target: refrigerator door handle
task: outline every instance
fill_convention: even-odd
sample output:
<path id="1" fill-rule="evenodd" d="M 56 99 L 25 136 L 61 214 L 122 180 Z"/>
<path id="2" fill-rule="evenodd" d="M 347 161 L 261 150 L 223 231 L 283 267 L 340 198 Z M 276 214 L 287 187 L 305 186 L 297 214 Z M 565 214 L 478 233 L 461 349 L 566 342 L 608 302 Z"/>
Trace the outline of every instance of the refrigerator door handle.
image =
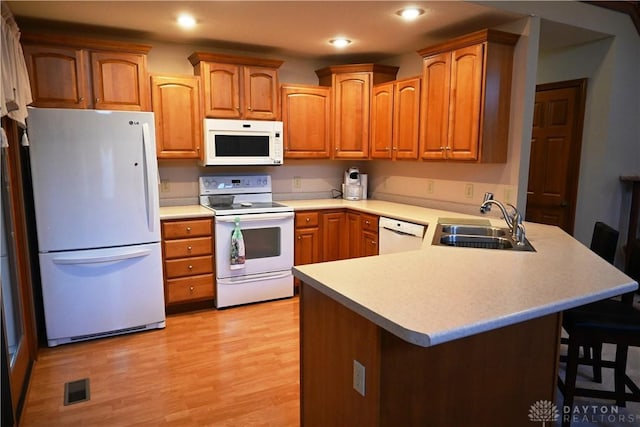
<path id="1" fill-rule="evenodd" d="M 90 264 L 106 263 L 111 262 L 143 257 L 148 256 L 152 251 L 148 249 L 139 249 L 120 253 L 100 256 L 66 256 L 57 257 L 52 259 L 53 263 L 61 265 Z"/>
<path id="2" fill-rule="evenodd" d="M 145 163 L 145 185 L 147 208 L 147 218 L 149 230 L 150 232 L 154 232 L 155 224 L 154 220 L 156 216 L 154 199 L 152 201 L 152 193 L 153 189 L 151 189 L 149 183 L 150 183 L 149 174 L 153 168 L 152 166 L 155 160 L 156 153 L 150 147 L 151 138 L 148 123 L 142 123 L 143 137 L 143 144 Z"/>

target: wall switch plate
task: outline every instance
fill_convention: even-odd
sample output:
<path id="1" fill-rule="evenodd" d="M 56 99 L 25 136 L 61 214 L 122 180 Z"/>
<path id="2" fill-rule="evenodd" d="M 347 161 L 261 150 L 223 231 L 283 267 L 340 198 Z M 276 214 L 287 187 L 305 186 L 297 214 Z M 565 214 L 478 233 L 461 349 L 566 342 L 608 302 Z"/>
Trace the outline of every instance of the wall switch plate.
<path id="1" fill-rule="evenodd" d="M 293 179 L 293 187 L 296 189 L 301 189 L 301 177 L 299 176 L 294 176 Z"/>
<path id="2" fill-rule="evenodd" d="M 365 396 L 365 367 L 360 363 L 356 359 L 353 362 L 353 387 L 357 392 L 363 396 Z"/>
<path id="3" fill-rule="evenodd" d="M 473 198 L 473 184 L 469 183 L 468 182 L 465 186 L 465 194 L 464 192 L 465 198 Z"/>
<path id="4" fill-rule="evenodd" d="M 434 181 L 432 180 L 427 180 L 427 188 L 426 190 L 427 194 L 433 194 L 434 192 Z"/>

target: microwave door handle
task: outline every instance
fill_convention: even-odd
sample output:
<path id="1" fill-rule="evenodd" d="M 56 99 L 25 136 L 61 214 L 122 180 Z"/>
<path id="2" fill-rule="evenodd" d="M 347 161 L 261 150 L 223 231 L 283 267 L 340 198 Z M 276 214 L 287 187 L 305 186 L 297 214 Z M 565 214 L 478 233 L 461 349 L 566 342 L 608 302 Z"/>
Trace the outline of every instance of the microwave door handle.
<path id="1" fill-rule="evenodd" d="M 241 222 L 254 221 L 263 221 L 274 220 L 289 219 L 294 217 L 294 212 L 287 212 L 285 213 L 273 213 L 257 214 L 235 215 L 216 216 L 215 218 L 216 222 L 223 223 L 234 223 L 236 217 L 239 217 Z"/>

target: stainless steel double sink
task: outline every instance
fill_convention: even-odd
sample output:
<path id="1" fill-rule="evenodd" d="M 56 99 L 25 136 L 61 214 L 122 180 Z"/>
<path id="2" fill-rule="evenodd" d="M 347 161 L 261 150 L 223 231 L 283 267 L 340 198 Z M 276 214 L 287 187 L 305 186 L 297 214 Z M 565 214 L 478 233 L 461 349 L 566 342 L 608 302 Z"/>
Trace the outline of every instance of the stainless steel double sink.
<path id="1" fill-rule="evenodd" d="M 524 245 L 519 245 L 512 239 L 511 234 L 508 228 L 503 228 L 487 225 L 447 224 L 438 224 L 432 244 L 442 246 L 466 247 L 503 250 L 528 251 L 536 251 L 527 239 L 525 239 Z"/>

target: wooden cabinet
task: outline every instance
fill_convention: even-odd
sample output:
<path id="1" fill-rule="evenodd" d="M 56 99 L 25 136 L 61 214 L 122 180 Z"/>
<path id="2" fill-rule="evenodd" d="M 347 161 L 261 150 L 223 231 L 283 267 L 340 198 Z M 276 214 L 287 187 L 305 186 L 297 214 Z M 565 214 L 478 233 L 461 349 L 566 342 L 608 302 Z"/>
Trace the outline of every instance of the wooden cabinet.
<path id="1" fill-rule="evenodd" d="M 37 107 L 60 108 L 86 108 L 116 110 L 149 111 L 150 106 L 149 83 L 147 73 L 146 56 L 151 46 L 135 44 L 61 36 L 24 33 L 21 39 L 32 90 L 33 105 Z"/>
<path id="2" fill-rule="evenodd" d="M 279 98 L 278 69 L 284 61 L 200 52 L 195 52 L 188 58 L 194 67 L 195 74 L 201 77 L 204 97 L 204 113 L 206 117 L 235 119 L 276 120 L 280 118 Z"/>
<path id="3" fill-rule="evenodd" d="M 213 301 L 215 294 L 213 238 L 213 218 L 198 218 L 197 219 L 169 220 L 162 221 L 162 240 L 165 292 L 165 305 L 170 306 L 199 301 Z"/>
<path id="4" fill-rule="evenodd" d="M 332 122 L 333 126 L 332 139 L 333 148 L 332 157 L 336 159 L 363 159 L 369 157 L 369 146 L 370 106 L 372 86 L 379 83 L 394 80 L 397 73 L 398 67 L 369 64 L 357 64 L 326 67 L 316 71 L 321 86 L 330 86 L 332 90 L 332 101 L 333 107 Z"/>
<path id="5" fill-rule="evenodd" d="M 376 215 L 352 211 L 348 211 L 346 215 L 347 221 L 348 258 L 378 255 L 378 221 L 379 217 Z"/>
<path id="6" fill-rule="evenodd" d="M 487 162 L 506 162 L 507 154 L 513 50 L 519 36 L 494 30 L 484 30 L 423 49 L 418 52 L 424 58 L 422 81 L 423 86 L 420 110 L 420 157 L 425 160 L 442 159 Z"/>
<path id="7" fill-rule="evenodd" d="M 418 140 L 420 96 L 420 77 L 406 79 L 374 85 L 371 106 L 371 158 L 378 159 L 410 159 L 414 160 L 418 158 Z"/>
<path id="8" fill-rule="evenodd" d="M 314 211 L 295 212 L 295 229 L 294 252 L 294 265 L 301 265 L 319 262 L 321 261 L 320 254 L 320 228 L 319 213 Z M 294 281 L 295 286 L 298 287 L 300 283 L 299 279 L 295 278 Z"/>
<path id="9" fill-rule="evenodd" d="M 200 85 L 198 76 L 153 75 L 151 79 L 152 105 L 155 118 L 156 141 L 157 157 L 161 159 L 197 159 L 201 157 L 203 139 L 202 126 L 202 116 L 200 110 Z"/>
<path id="10" fill-rule="evenodd" d="M 338 211 L 327 211 L 321 213 L 321 261 L 333 261 L 347 258 L 348 240 L 348 236 L 346 232 L 346 215 L 343 209 Z"/>
<path id="11" fill-rule="evenodd" d="M 281 106 L 284 134 L 285 158 L 310 158 L 317 159 L 330 157 L 331 125 L 331 103 L 330 88 L 326 87 L 294 84 L 284 84 L 281 88 Z"/>

